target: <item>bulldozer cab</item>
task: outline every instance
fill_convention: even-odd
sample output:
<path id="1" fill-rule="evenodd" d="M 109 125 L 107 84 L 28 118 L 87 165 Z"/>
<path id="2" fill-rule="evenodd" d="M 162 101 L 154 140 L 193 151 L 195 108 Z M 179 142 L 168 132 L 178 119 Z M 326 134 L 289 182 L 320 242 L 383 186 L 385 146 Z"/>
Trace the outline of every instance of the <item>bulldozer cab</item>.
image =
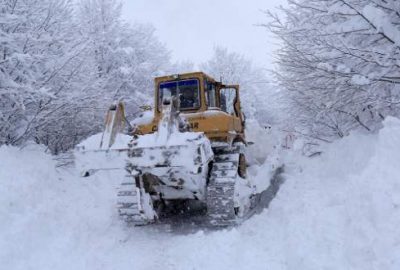
<path id="1" fill-rule="evenodd" d="M 155 78 L 155 94 L 154 119 L 151 125 L 138 127 L 136 131 L 137 134 L 145 134 L 157 131 L 159 121 L 162 118 L 164 105 L 171 104 L 171 100 L 178 100 L 180 116 L 186 120 L 190 126 L 190 130 L 197 132 L 204 132 L 209 139 L 213 141 L 233 141 L 237 140 L 244 141 L 244 118 L 241 109 L 238 85 L 225 85 L 202 72 L 189 73 L 159 77 Z"/>
<path id="2" fill-rule="evenodd" d="M 240 116 L 239 85 L 224 85 L 202 72 L 197 72 L 156 78 L 156 102 L 157 114 L 162 113 L 162 105 L 164 101 L 174 97 L 178 97 L 180 102 L 180 108 L 181 113 L 187 113 L 200 112 L 210 110 L 220 110 L 231 115 Z"/>

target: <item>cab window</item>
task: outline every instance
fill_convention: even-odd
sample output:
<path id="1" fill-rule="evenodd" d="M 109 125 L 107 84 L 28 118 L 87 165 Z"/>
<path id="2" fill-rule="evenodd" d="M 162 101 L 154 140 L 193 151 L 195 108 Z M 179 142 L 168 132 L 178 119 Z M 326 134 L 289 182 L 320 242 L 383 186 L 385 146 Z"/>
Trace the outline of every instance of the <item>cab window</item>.
<path id="1" fill-rule="evenodd" d="M 208 82 L 206 82 L 206 95 L 207 105 L 209 108 L 212 107 L 217 107 L 216 102 L 216 91 L 215 84 Z"/>
<path id="2" fill-rule="evenodd" d="M 161 112 L 163 100 L 167 98 L 168 99 L 174 96 L 178 96 L 180 101 L 180 110 L 189 110 L 198 109 L 200 106 L 200 100 L 199 81 L 196 79 L 189 79 L 191 80 L 174 81 L 170 82 L 166 82 L 160 83 L 159 90 L 159 98 L 158 103 L 159 103 L 158 107 Z"/>
<path id="3" fill-rule="evenodd" d="M 236 89 L 234 88 L 224 88 L 220 90 L 220 102 L 221 110 L 227 112 L 227 113 L 232 115 L 236 115 L 235 109 L 234 104 L 235 106 L 236 96 Z"/>

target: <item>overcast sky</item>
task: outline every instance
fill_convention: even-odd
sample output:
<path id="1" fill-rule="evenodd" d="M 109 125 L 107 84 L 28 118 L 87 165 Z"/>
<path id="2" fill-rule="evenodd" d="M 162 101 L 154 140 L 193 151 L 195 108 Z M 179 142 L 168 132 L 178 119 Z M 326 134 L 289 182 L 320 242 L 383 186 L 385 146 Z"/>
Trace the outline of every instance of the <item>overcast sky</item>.
<path id="1" fill-rule="evenodd" d="M 266 17 L 260 10 L 273 9 L 280 4 L 284 4 L 286 0 L 204 0 L 200 1 L 190 0 L 123 0 L 124 4 L 123 15 L 126 20 L 130 22 L 151 23 L 157 28 L 156 34 L 167 46 L 171 51 L 173 60 L 180 61 L 190 61 L 196 63 L 203 62 L 212 56 L 213 47 L 217 45 L 226 47 L 230 50 L 244 54 L 258 64 L 267 67 L 271 65 L 271 53 L 278 46 L 264 28 L 256 27 L 255 24 L 266 22 Z"/>

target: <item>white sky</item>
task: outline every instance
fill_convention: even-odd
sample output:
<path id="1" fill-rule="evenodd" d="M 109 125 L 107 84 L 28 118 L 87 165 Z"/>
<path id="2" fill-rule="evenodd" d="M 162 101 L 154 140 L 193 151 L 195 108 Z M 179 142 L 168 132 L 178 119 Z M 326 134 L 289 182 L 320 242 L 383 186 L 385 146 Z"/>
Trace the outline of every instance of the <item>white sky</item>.
<path id="1" fill-rule="evenodd" d="M 241 53 L 253 60 L 258 65 L 270 67 L 272 59 L 271 52 L 277 48 L 276 40 L 272 40 L 266 29 L 254 26 L 256 24 L 266 22 L 266 16 L 260 10 L 273 9 L 277 6 L 285 3 L 285 0 L 204 0 L 200 1 L 190 0 L 123 0 L 124 5 L 123 14 L 124 18 L 130 22 L 151 23 L 157 28 L 156 33 L 160 40 L 165 43 L 172 54 L 173 61 L 190 61 L 196 64 L 206 61 L 211 57 L 214 45 L 226 46 L 229 50 Z"/>

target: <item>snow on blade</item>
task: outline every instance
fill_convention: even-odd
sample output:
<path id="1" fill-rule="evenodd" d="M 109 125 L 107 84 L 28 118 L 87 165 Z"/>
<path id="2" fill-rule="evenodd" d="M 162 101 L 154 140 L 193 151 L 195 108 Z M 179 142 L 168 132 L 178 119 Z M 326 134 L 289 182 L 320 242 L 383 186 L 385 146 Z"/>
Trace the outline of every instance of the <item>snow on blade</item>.
<path id="1" fill-rule="evenodd" d="M 96 171 L 101 170 L 113 170 L 118 169 L 123 170 L 126 162 L 128 143 L 132 140 L 132 136 L 121 134 L 117 134 L 114 143 L 110 148 L 102 149 L 100 147 L 101 142 L 103 138 L 103 133 L 98 133 L 88 138 L 79 144 L 74 152 L 75 161 L 75 165 L 81 175 L 91 174 Z"/>
<path id="2" fill-rule="evenodd" d="M 154 115 L 153 111 L 144 111 L 141 115 L 130 122 L 131 126 L 135 126 L 142 125 L 150 124 L 153 120 L 154 119 Z"/>

